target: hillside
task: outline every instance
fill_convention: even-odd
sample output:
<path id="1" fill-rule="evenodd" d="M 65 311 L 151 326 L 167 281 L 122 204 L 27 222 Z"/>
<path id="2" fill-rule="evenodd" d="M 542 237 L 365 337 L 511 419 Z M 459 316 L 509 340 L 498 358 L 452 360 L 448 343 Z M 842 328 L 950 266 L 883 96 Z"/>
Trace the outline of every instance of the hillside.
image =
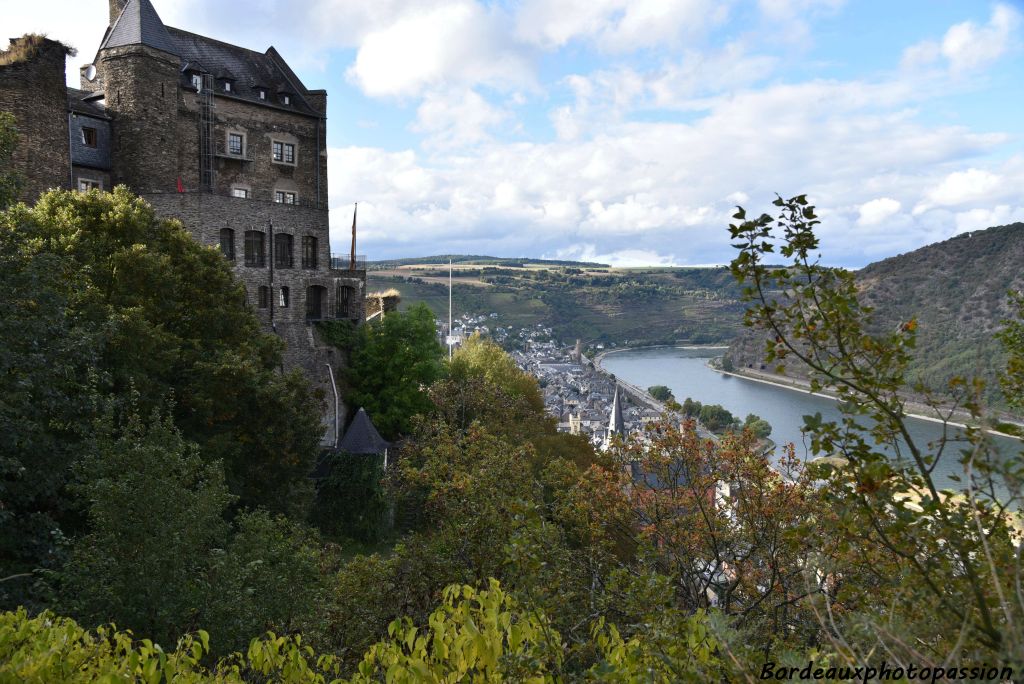
<path id="1" fill-rule="evenodd" d="M 561 266 L 583 268 L 590 267 L 607 269 L 608 265 L 594 262 L 581 262 L 562 260 L 539 259 L 524 257 L 517 258 L 499 257 L 480 255 L 436 255 L 432 256 L 393 259 L 369 262 L 368 266 L 372 269 L 385 269 L 403 266 L 417 266 L 424 265 L 431 266 L 446 265 L 450 259 L 453 264 L 491 265 L 495 266 L 520 267 L 528 265 L 551 266 Z"/>
<path id="2" fill-rule="evenodd" d="M 557 265 L 531 261 L 520 267 L 500 267 L 460 261 L 454 270 L 453 296 L 455 315 L 497 313 L 500 325 L 551 327 L 555 336 L 568 343 L 578 338 L 589 344 L 645 345 L 678 343 L 727 343 L 741 331 L 743 307 L 739 300 L 739 291 L 726 268 L 673 268 L 617 269 L 580 263 Z M 401 291 L 403 307 L 423 301 L 440 317 L 447 317 L 448 265 L 419 263 L 372 270 L 368 273 L 368 291 L 393 287 Z"/>
<path id="3" fill-rule="evenodd" d="M 999 400 L 995 391 L 997 374 L 1005 365 L 1005 355 L 993 335 L 1010 313 L 1006 292 L 1024 287 L 1024 224 L 1018 223 L 968 233 L 868 265 L 857 273 L 857 281 L 865 301 L 875 307 L 878 330 L 891 329 L 901 322 L 916 316 L 919 326 L 911 375 L 933 387 L 941 387 L 954 375 L 981 376 L 988 381 L 990 399 Z M 737 368 L 762 368 L 764 336 L 746 330 L 731 346 L 727 356 Z M 801 375 L 800 368 L 788 367 L 787 375 Z"/>

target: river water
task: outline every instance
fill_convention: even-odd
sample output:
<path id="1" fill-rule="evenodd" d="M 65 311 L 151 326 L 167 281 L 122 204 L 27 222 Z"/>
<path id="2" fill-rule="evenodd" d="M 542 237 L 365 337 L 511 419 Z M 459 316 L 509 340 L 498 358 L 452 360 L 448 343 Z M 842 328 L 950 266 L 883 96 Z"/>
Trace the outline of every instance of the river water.
<path id="1" fill-rule="evenodd" d="M 617 352 L 605 356 L 601 363 L 603 368 L 626 381 L 643 388 L 658 385 L 668 386 L 680 404 L 688 397 L 706 404 L 720 404 L 741 420 L 752 412 L 768 421 L 773 429 L 770 437 L 779 445 L 793 443 L 799 457 L 810 457 L 810 442 L 800 431 L 804 416 L 820 412 L 826 420 L 838 419 L 840 415 L 835 400 L 717 372 L 707 367 L 707 360 L 724 352 L 724 348 L 653 348 Z M 912 419 L 907 424 L 916 443 L 921 444 L 940 439 L 943 426 L 931 421 Z M 947 479 L 947 475 L 963 473 L 956 459 L 959 449 L 948 448 L 937 469 L 937 485 L 955 487 L 956 483 Z M 1020 457 L 1022 444 L 1014 439 L 995 437 L 1000 454 Z"/>

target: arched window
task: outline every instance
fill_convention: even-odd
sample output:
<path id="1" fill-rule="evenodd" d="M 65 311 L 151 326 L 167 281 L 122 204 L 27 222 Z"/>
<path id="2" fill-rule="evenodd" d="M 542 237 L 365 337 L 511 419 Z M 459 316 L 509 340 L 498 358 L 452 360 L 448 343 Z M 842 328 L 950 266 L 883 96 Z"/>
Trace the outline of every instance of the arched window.
<path id="1" fill-rule="evenodd" d="M 313 236 L 302 236 L 302 267 L 309 269 L 318 269 L 318 253 L 317 255 L 318 243 L 317 238 Z"/>
<path id="2" fill-rule="evenodd" d="M 289 305 L 289 287 L 284 286 L 279 289 L 279 306 L 282 308 L 287 308 Z"/>
<path id="3" fill-rule="evenodd" d="M 283 233 L 279 233 L 274 236 L 274 264 L 276 268 L 293 268 L 293 236 Z"/>
<path id="4" fill-rule="evenodd" d="M 269 308 L 270 302 L 270 288 L 266 286 L 260 286 L 258 289 L 258 308 L 263 309 Z"/>
<path id="5" fill-rule="evenodd" d="M 326 301 L 326 288 L 321 286 L 308 286 L 306 294 L 306 316 L 307 320 L 319 320 L 323 318 L 323 308 Z"/>
<path id="6" fill-rule="evenodd" d="M 252 267 L 261 267 L 265 266 L 265 237 L 263 232 L 250 230 L 245 232 L 245 265 Z"/>
<path id="7" fill-rule="evenodd" d="M 228 260 L 233 261 L 235 260 L 234 230 L 227 228 L 222 228 L 220 231 L 220 247 L 223 254 Z"/>

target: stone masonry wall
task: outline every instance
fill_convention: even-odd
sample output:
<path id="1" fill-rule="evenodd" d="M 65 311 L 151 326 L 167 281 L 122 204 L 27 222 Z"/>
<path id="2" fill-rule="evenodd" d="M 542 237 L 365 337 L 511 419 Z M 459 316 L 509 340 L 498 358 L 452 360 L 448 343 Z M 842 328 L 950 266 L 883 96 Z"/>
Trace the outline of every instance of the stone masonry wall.
<path id="1" fill-rule="evenodd" d="M 327 195 L 326 151 L 323 138 L 322 121 L 275 106 L 255 104 L 217 92 L 214 97 L 215 110 L 216 192 L 229 195 L 234 186 L 248 190 L 252 199 L 273 201 L 275 190 L 296 193 L 298 203 L 306 206 L 325 207 Z M 182 88 L 178 123 L 181 170 L 189 180 L 185 187 L 198 187 L 199 131 L 198 95 L 188 87 Z M 272 145 L 274 141 L 295 145 L 295 164 L 272 161 Z M 242 134 L 244 140 L 243 153 L 239 158 L 228 153 L 228 133 Z"/>
<path id="2" fill-rule="evenodd" d="M 177 116 L 179 93 L 179 59 L 175 56 L 141 45 L 103 49 L 96 64 L 104 85 L 106 109 L 113 119 L 112 132 L 112 182 L 126 184 L 136 193 L 175 190 L 180 172 L 180 160 L 177 132 Z"/>
<path id="3" fill-rule="evenodd" d="M 11 112 L 15 118 L 19 139 L 12 157 L 12 168 L 21 174 L 24 182 L 20 199 L 27 202 L 34 202 L 41 193 L 51 188 L 66 188 L 70 186 L 71 174 L 69 142 L 67 93 L 65 83 L 65 59 L 68 48 L 57 42 L 44 38 L 34 58 L 0 66 L 0 111 Z"/>

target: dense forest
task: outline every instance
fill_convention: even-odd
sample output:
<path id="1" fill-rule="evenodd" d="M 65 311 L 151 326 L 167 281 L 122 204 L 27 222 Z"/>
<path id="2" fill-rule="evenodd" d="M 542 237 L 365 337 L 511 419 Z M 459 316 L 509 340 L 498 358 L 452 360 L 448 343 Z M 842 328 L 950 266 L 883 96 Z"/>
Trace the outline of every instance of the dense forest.
<path id="1" fill-rule="evenodd" d="M 281 372 L 281 342 L 260 330 L 225 259 L 121 187 L 111 193 L 50 191 L 33 208 L 0 201 L 0 284 L 7 299 L 0 315 L 0 656 L 1 681 L 292 682 L 530 681 L 671 682 L 747 681 L 806 668 L 834 679 L 882 666 L 954 679 L 1009 679 L 1024 666 L 1024 605 L 1018 592 L 1022 459 L 995 459 L 983 431 L 970 431 L 959 450 L 906 438 L 901 391 L 909 380 L 917 326 L 906 324 L 878 334 L 850 274 L 813 265 L 815 213 L 802 197 L 778 203 L 788 270 L 769 269 L 771 216 L 747 220 L 741 209 L 730 231 L 739 253 L 731 268 L 751 325 L 776 333 L 775 356 L 801 355 L 814 369 L 814 381 L 841 394 L 842 424 L 810 420 L 814 449 L 825 461 L 768 463 L 752 429 L 728 429 L 718 441 L 699 438 L 693 420 L 656 422 L 598 452 L 583 438 L 555 431 L 536 381 L 487 340 L 473 338 L 449 361 L 443 358 L 429 309 L 419 305 L 364 325 L 324 323 L 318 333 L 348 357 L 344 386 L 347 405 L 365 407 L 391 444 L 389 458 L 319 450 L 321 400 L 299 373 Z M 998 339 L 1008 359 L 1000 380 L 1010 402 L 1024 403 L 1024 299 L 1017 298 Z M 930 472 L 939 458 L 957 459 L 965 472 L 958 491 L 938 491 Z M 892 462 L 880 447 L 902 437 L 911 458 Z M 785 306 L 759 296 L 768 282 L 792 294 Z M 985 420 L 970 381 L 959 385 L 978 422 Z"/>

